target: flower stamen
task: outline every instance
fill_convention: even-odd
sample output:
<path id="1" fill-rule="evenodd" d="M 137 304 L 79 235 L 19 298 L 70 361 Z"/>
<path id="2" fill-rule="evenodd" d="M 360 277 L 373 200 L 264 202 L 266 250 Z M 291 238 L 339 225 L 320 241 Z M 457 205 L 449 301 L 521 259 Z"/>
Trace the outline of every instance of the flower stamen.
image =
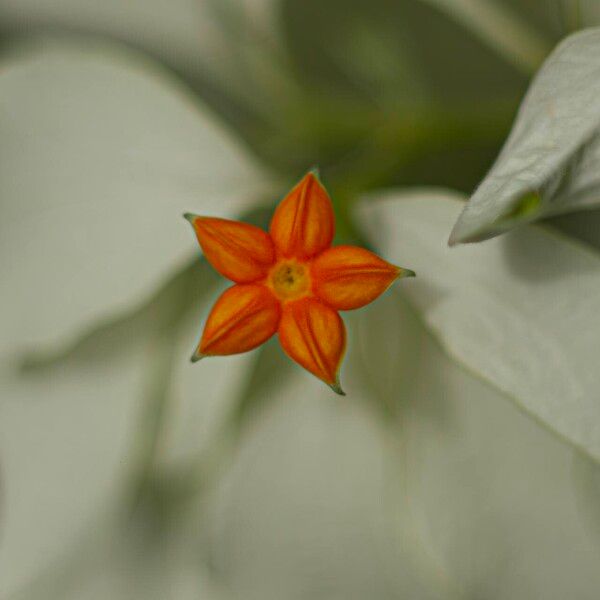
<path id="1" fill-rule="evenodd" d="M 273 290 L 278 297 L 283 300 L 288 300 L 298 298 L 306 294 L 310 288 L 310 279 L 307 267 L 304 265 L 294 261 L 285 261 L 277 264 L 273 269 L 269 277 L 269 281 Z"/>

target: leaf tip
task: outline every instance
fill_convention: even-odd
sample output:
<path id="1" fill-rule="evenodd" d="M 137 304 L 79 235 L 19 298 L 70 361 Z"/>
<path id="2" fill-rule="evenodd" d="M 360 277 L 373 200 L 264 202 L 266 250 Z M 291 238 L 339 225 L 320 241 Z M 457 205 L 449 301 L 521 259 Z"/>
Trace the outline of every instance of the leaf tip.
<path id="1" fill-rule="evenodd" d="M 448 239 L 447 244 L 450 248 L 454 247 L 460 243 L 461 243 L 454 234 L 454 230 L 453 230 Z"/>

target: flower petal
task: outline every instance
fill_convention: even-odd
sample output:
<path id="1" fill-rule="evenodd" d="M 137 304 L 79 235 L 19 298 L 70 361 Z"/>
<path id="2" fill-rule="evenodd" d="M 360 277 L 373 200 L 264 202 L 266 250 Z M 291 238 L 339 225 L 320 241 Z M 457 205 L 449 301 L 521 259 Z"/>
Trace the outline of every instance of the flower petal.
<path id="1" fill-rule="evenodd" d="M 352 246 L 338 246 L 329 249 L 318 256 L 313 263 L 311 269 L 314 293 L 325 302 L 337 310 L 349 310 L 358 308 L 370 303 L 385 291 L 397 277 L 414 275 L 414 272 L 397 267 L 387 262 L 368 250 Z"/>
<path id="2" fill-rule="evenodd" d="M 199 347 L 192 358 L 193 362 L 207 355 L 227 355 L 240 353 L 248 351 L 258 346 L 269 339 L 277 331 L 281 314 L 280 304 L 269 289 L 261 285 L 242 285 L 238 284 L 227 289 L 219 298 L 213 307 L 208 317 Z"/>
<path id="3" fill-rule="evenodd" d="M 342 320 L 336 311 L 314 298 L 304 298 L 284 305 L 279 331 L 279 339 L 283 349 L 287 355 L 309 371 L 332 387 L 338 393 L 345 395 L 339 384 L 338 373 L 346 346 L 346 334 L 344 325 Z"/>
<path id="4" fill-rule="evenodd" d="M 184 215 L 193 226 L 198 240 L 206 258 L 216 270 L 229 279 L 238 283 L 248 283 L 265 277 L 275 258 L 275 250 L 269 235 L 259 228 L 250 224 L 219 218 L 202 217 L 189 214 Z"/>
<path id="5" fill-rule="evenodd" d="M 278 250 L 286 257 L 309 258 L 321 252 L 330 246 L 334 236 L 335 224 L 333 208 L 331 201 L 326 191 L 314 173 L 310 171 L 289 193 L 278 206 L 273 216 L 270 227 L 271 236 Z"/>

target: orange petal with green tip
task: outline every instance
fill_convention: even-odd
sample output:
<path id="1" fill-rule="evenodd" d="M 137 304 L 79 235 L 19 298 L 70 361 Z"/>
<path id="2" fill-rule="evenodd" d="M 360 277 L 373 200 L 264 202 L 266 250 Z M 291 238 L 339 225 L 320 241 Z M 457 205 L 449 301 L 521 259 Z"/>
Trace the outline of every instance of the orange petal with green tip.
<path id="1" fill-rule="evenodd" d="M 279 329 L 279 338 L 282 348 L 289 357 L 329 385 L 338 393 L 344 395 L 339 383 L 338 373 L 344 353 L 346 344 L 346 331 L 342 320 L 336 311 L 314 298 L 307 297 L 302 299 L 284 304 Z"/>
<path id="2" fill-rule="evenodd" d="M 312 284 L 314 294 L 332 307 L 338 310 L 349 310 L 358 308 L 370 303 L 387 290 L 396 278 L 409 275 L 414 275 L 414 272 L 402 269 L 387 262 L 368 250 L 353 246 L 336 246 L 325 251 L 314 260 L 311 267 Z"/>
<path id="3" fill-rule="evenodd" d="M 212 218 L 186 214 L 185 218 L 189 220 L 193 227 L 200 245 L 206 258 L 216 270 L 229 279 L 238 283 L 249 283 L 265 277 L 275 258 L 275 250 L 269 235 L 258 227 L 244 223 L 220 218 Z"/>
<path id="4" fill-rule="evenodd" d="M 281 315 L 280 304 L 269 289 L 262 285 L 254 284 L 238 284 L 227 289 L 218 299 L 209 314 L 199 346 L 191 360 L 195 361 L 205 356 L 218 355 L 229 355 L 245 352 L 254 348 L 266 341 L 277 331 Z"/>
<path id="5" fill-rule="evenodd" d="M 330 199 L 326 191 L 314 173 L 310 171 L 289 193 L 281 202 L 276 209 L 270 225 L 270 234 L 277 249 L 283 256 L 305 259 L 316 255 L 330 246 L 334 236 L 335 226 L 333 207 Z"/>

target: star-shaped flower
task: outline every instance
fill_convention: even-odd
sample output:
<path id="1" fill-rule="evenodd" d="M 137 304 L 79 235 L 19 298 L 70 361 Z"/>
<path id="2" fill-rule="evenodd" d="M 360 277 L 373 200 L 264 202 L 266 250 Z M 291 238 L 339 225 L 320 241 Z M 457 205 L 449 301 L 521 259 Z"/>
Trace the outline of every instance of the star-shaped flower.
<path id="1" fill-rule="evenodd" d="M 413 276 L 415 272 L 392 265 L 366 249 L 349 245 L 331 246 L 334 237 L 335 221 L 331 200 L 315 172 L 311 171 L 295 186 L 277 207 L 271 220 L 269 234 L 254 225 L 225 219 L 187 214 L 206 258 L 219 273 L 234 282 L 217 300 L 208 317 L 200 343 L 191 360 L 195 362 L 206 356 L 229 355 L 253 350 L 278 332 L 280 344 L 288 356 L 327 384 L 336 392 L 343 395 L 338 375 L 346 344 L 346 330 L 338 311 L 356 309 L 370 303 L 379 296 L 400 276 Z"/>

